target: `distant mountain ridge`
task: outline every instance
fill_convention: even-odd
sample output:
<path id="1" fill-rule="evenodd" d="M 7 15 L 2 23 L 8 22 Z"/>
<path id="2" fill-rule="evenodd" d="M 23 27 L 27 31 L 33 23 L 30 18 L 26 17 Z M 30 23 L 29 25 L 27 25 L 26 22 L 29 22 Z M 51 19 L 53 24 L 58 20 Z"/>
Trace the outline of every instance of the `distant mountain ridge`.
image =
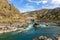
<path id="1" fill-rule="evenodd" d="M 28 15 L 34 17 L 34 20 L 38 21 L 51 22 L 55 21 L 54 22 L 56 21 L 60 21 L 60 8 L 56 8 L 52 9 L 43 9 L 35 11 L 29 12 L 24 13 L 24 16 L 27 16 Z M 25 15 L 25 14 L 26 14 L 27 15 Z"/>

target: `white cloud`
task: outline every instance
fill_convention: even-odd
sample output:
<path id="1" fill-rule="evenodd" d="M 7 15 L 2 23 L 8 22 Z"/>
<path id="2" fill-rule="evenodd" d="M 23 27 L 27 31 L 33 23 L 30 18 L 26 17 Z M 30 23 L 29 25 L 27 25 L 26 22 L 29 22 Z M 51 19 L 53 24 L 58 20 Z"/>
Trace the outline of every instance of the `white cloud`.
<path id="1" fill-rule="evenodd" d="M 43 3 L 44 4 L 45 4 L 49 1 L 45 0 L 41 2 Z"/>
<path id="2" fill-rule="evenodd" d="M 33 2 L 37 4 L 38 5 L 41 3 L 46 4 L 47 2 L 47 0 L 39 0 L 31 1 L 33 0 L 28 0 L 29 2 Z"/>
<path id="3" fill-rule="evenodd" d="M 60 7 L 59 5 L 46 5 L 41 7 L 44 9 L 53 9 L 57 7 Z"/>
<path id="4" fill-rule="evenodd" d="M 39 2 L 35 2 L 38 6 L 41 2 L 40 0 Z"/>
<path id="5" fill-rule="evenodd" d="M 29 5 L 25 5 L 23 9 L 19 11 L 24 12 L 32 11 L 36 10 L 34 6 Z"/>
<path id="6" fill-rule="evenodd" d="M 39 0 L 31 1 L 33 0 L 28 0 L 29 2 L 33 2 L 37 4 L 38 5 L 42 2 Z"/>
<path id="7" fill-rule="evenodd" d="M 31 5 L 28 4 L 33 3 L 35 3 L 37 7 L 38 6 L 43 6 L 38 8 L 42 9 L 43 8 L 48 9 L 52 9 L 58 7 L 60 7 L 60 0 L 50 0 L 50 3 L 49 0 L 33 0 L 35 1 L 31 0 L 29 0 L 27 1 L 30 2 L 25 5 L 24 6 L 20 11 L 22 12 L 26 12 L 31 11 L 38 10 L 35 6 Z M 42 5 L 40 5 L 41 2 Z"/>
<path id="8" fill-rule="evenodd" d="M 52 2 L 50 3 L 58 5 L 60 4 L 60 0 L 52 0 Z"/>
<path id="9" fill-rule="evenodd" d="M 43 10 L 44 8 L 47 9 L 52 9 L 58 7 L 60 7 L 60 0 L 50 0 L 50 2 L 49 3 L 42 6 Z"/>

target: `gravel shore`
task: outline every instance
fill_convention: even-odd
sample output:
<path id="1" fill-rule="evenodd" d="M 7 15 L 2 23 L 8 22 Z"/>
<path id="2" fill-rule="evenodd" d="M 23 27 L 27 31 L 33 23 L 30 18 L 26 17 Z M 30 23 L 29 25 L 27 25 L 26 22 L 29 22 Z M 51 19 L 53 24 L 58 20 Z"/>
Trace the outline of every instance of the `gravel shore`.
<path id="1" fill-rule="evenodd" d="M 0 23 L 0 34 L 3 33 L 10 32 L 18 30 L 24 29 L 29 26 L 26 25 L 28 24 L 22 23 L 11 23 L 13 24 L 9 23 Z"/>

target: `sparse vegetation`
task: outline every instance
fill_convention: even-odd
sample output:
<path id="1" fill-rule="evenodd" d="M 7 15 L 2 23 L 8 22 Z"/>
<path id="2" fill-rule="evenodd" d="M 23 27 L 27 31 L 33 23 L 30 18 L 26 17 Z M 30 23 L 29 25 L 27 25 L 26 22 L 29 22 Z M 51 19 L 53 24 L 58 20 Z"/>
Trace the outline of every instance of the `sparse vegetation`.
<path id="1" fill-rule="evenodd" d="M 60 23 L 60 8 L 57 8 L 53 9 L 44 9 L 36 11 L 34 11 L 23 14 L 28 17 L 28 16 L 24 14 L 26 14 L 33 16 L 35 18 L 36 17 L 35 21 L 36 19 L 38 21 L 51 22 L 55 22 L 59 21 Z"/>
<path id="2" fill-rule="evenodd" d="M 31 12 L 27 12 L 22 14 L 18 11 L 18 9 L 13 6 L 13 5 L 8 3 L 7 0 L 0 0 L 0 23 L 5 22 L 26 22 L 31 20 L 32 19 L 27 19 L 27 17 L 33 17 L 35 19 L 33 20 L 40 21 L 48 21 L 46 22 L 53 21 L 60 21 L 60 8 L 50 9 L 44 9 Z"/>
<path id="3" fill-rule="evenodd" d="M 20 14 L 20 13 L 17 8 L 16 9 L 13 5 L 9 4 L 7 0 L 0 0 L 0 23 L 5 22 L 13 22 L 20 21 L 20 17 L 22 17 Z"/>

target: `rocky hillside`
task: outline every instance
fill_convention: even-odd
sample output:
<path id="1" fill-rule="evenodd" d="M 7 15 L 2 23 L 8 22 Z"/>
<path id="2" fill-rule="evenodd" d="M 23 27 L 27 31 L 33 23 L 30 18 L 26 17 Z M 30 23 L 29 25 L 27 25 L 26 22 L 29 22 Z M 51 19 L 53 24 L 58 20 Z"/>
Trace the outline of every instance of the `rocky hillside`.
<path id="1" fill-rule="evenodd" d="M 20 13 L 17 8 L 16 9 L 13 5 L 9 4 L 7 0 L 0 0 L 0 22 L 15 22 L 20 20 L 20 15 L 22 17 L 20 14 Z"/>
<path id="2" fill-rule="evenodd" d="M 58 21 L 59 23 L 60 19 L 60 8 L 50 9 L 44 9 L 30 12 L 28 12 L 21 14 L 18 10 L 18 9 L 13 6 L 14 5 L 9 4 L 7 0 L 0 0 L 0 23 L 4 22 L 2 23 L 8 22 L 6 23 L 11 22 L 28 22 L 32 19 L 34 19 L 36 21 L 42 21 L 47 22 Z"/>
<path id="3" fill-rule="evenodd" d="M 54 9 L 44 9 L 35 11 L 29 12 L 27 12 L 23 14 L 25 18 L 26 17 L 30 17 L 35 20 L 37 21 L 50 22 L 57 22 L 55 21 L 60 22 L 60 8 L 56 8 Z"/>

